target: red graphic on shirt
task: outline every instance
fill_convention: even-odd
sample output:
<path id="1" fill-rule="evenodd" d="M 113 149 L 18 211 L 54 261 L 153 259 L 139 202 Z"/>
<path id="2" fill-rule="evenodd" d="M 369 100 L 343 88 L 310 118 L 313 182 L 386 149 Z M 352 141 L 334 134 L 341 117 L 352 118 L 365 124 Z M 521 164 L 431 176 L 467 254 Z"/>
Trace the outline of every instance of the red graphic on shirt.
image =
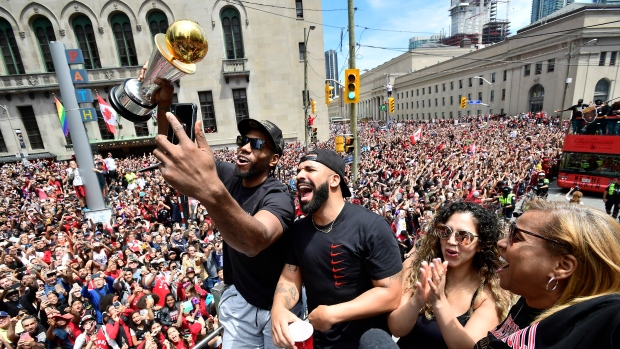
<path id="1" fill-rule="evenodd" d="M 337 281 L 340 279 L 345 278 L 347 275 L 343 273 L 345 267 L 338 268 L 332 267 L 332 271 L 334 279 L 335 287 L 339 287 L 347 283 L 346 281 Z M 334 257 L 340 255 L 344 253 L 344 251 L 334 251 L 342 246 L 342 244 L 333 244 L 333 242 L 330 246 L 330 257 Z M 334 261 L 332 258 L 331 262 L 332 266 L 340 263 L 345 260 L 340 260 Z"/>

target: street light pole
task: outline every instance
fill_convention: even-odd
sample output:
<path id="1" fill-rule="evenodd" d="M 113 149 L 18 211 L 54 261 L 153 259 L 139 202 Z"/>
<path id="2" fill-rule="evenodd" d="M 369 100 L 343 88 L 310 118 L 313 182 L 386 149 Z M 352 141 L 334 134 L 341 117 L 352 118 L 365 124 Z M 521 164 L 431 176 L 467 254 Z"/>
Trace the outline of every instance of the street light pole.
<path id="1" fill-rule="evenodd" d="M 488 85 L 487 91 L 488 93 L 488 99 L 489 103 L 487 104 L 488 112 L 489 112 L 487 116 L 487 127 L 489 127 L 490 121 L 490 105 L 491 101 L 490 90 L 492 86 L 492 83 L 483 77 L 479 76 L 475 76 L 472 78 L 480 79 L 487 83 Z"/>
<path id="2" fill-rule="evenodd" d="M 308 123 L 308 105 L 310 101 L 308 89 L 308 65 L 307 48 L 307 44 L 310 32 L 315 29 L 315 26 L 310 26 L 308 31 L 304 26 L 304 94 L 303 98 L 304 102 L 304 117 L 305 149 L 305 153 L 308 153 L 309 135 L 310 129 Z"/>
<path id="3" fill-rule="evenodd" d="M 0 105 L 0 108 L 4 109 L 5 112 L 9 121 L 9 124 L 12 132 L 14 136 L 17 148 L 17 152 L 19 155 L 21 159 L 23 156 L 21 149 L 21 146 L 16 133 L 14 128 L 13 130 L 13 128 L 10 115 L 8 110 L 8 106 L 4 105 Z"/>

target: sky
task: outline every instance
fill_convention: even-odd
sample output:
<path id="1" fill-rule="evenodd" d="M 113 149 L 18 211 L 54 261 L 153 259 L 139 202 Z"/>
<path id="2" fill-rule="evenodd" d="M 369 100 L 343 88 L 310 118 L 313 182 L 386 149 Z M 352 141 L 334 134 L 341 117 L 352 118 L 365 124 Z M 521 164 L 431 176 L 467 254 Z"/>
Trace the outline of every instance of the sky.
<path id="1" fill-rule="evenodd" d="M 358 50 L 356 56 L 356 67 L 363 69 L 371 69 L 407 51 L 409 39 L 418 36 L 426 36 L 445 32 L 447 37 L 450 33 L 450 19 L 449 12 L 450 0 L 355 0 L 354 5 L 357 9 L 355 16 L 355 34 L 356 42 L 362 45 Z M 322 0 L 323 9 L 324 39 L 325 51 L 333 49 L 338 51 L 338 63 L 341 69 L 348 65 L 348 34 L 346 30 L 348 26 L 347 0 Z M 500 0 L 498 4 L 497 19 L 505 19 L 508 10 L 508 18 L 511 23 L 511 33 L 513 34 L 530 23 L 530 17 L 532 0 Z M 390 48 L 389 50 L 366 47 L 370 46 Z M 341 32 L 343 46 L 341 51 Z M 386 29 L 394 32 L 381 31 Z"/>

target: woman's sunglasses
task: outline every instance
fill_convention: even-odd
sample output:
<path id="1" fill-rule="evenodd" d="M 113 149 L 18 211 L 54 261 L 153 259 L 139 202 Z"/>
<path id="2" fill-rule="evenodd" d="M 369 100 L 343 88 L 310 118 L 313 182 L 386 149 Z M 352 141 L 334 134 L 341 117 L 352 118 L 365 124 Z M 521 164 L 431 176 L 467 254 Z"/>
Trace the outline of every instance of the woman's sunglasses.
<path id="1" fill-rule="evenodd" d="M 242 147 L 249 143 L 250 143 L 251 148 L 258 150 L 261 150 L 266 143 L 267 145 L 267 142 L 261 139 L 255 138 L 251 138 L 244 136 L 237 136 L 236 143 L 239 147 Z"/>
<path id="2" fill-rule="evenodd" d="M 438 237 L 442 239 L 449 239 L 454 233 L 455 237 L 455 241 L 459 244 L 464 245 L 468 245 L 472 243 L 474 239 L 479 236 L 465 230 L 459 230 L 455 231 L 446 225 L 442 224 L 437 224 L 435 227 L 435 231 Z"/>
<path id="3" fill-rule="evenodd" d="M 517 227 L 515 222 L 511 222 L 508 228 L 508 240 L 510 245 L 512 245 L 515 241 L 516 233 L 519 232 L 533 236 L 534 236 L 547 241 L 552 242 L 561 246 L 566 246 L 566 244 L 557 240 L 552 239 L 541 235 L 524 230 Z"/>

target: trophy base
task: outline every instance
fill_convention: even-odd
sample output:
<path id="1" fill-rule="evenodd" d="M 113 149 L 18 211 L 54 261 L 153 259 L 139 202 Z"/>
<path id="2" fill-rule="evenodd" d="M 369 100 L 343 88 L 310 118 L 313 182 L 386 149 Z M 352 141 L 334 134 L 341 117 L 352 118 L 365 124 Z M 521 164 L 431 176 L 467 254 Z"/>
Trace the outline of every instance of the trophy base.
<path id="1" fill-rule="evenodd" d="M 152 116 L 151 113 L 153 109 L 157 106 L 157 103 L 150 103 L 142 99 L 135 97 L 140 95 L 131 91 L 137 88 L 134 86 L 140 84 L 134 79 L 128 79 L 120 86 L 116 86 L 111 89 L 109 96 L 109 100 L 111 105 L 119 115 L 134 123 L 139 122 L 144 122 L 150 120 Z"/>

